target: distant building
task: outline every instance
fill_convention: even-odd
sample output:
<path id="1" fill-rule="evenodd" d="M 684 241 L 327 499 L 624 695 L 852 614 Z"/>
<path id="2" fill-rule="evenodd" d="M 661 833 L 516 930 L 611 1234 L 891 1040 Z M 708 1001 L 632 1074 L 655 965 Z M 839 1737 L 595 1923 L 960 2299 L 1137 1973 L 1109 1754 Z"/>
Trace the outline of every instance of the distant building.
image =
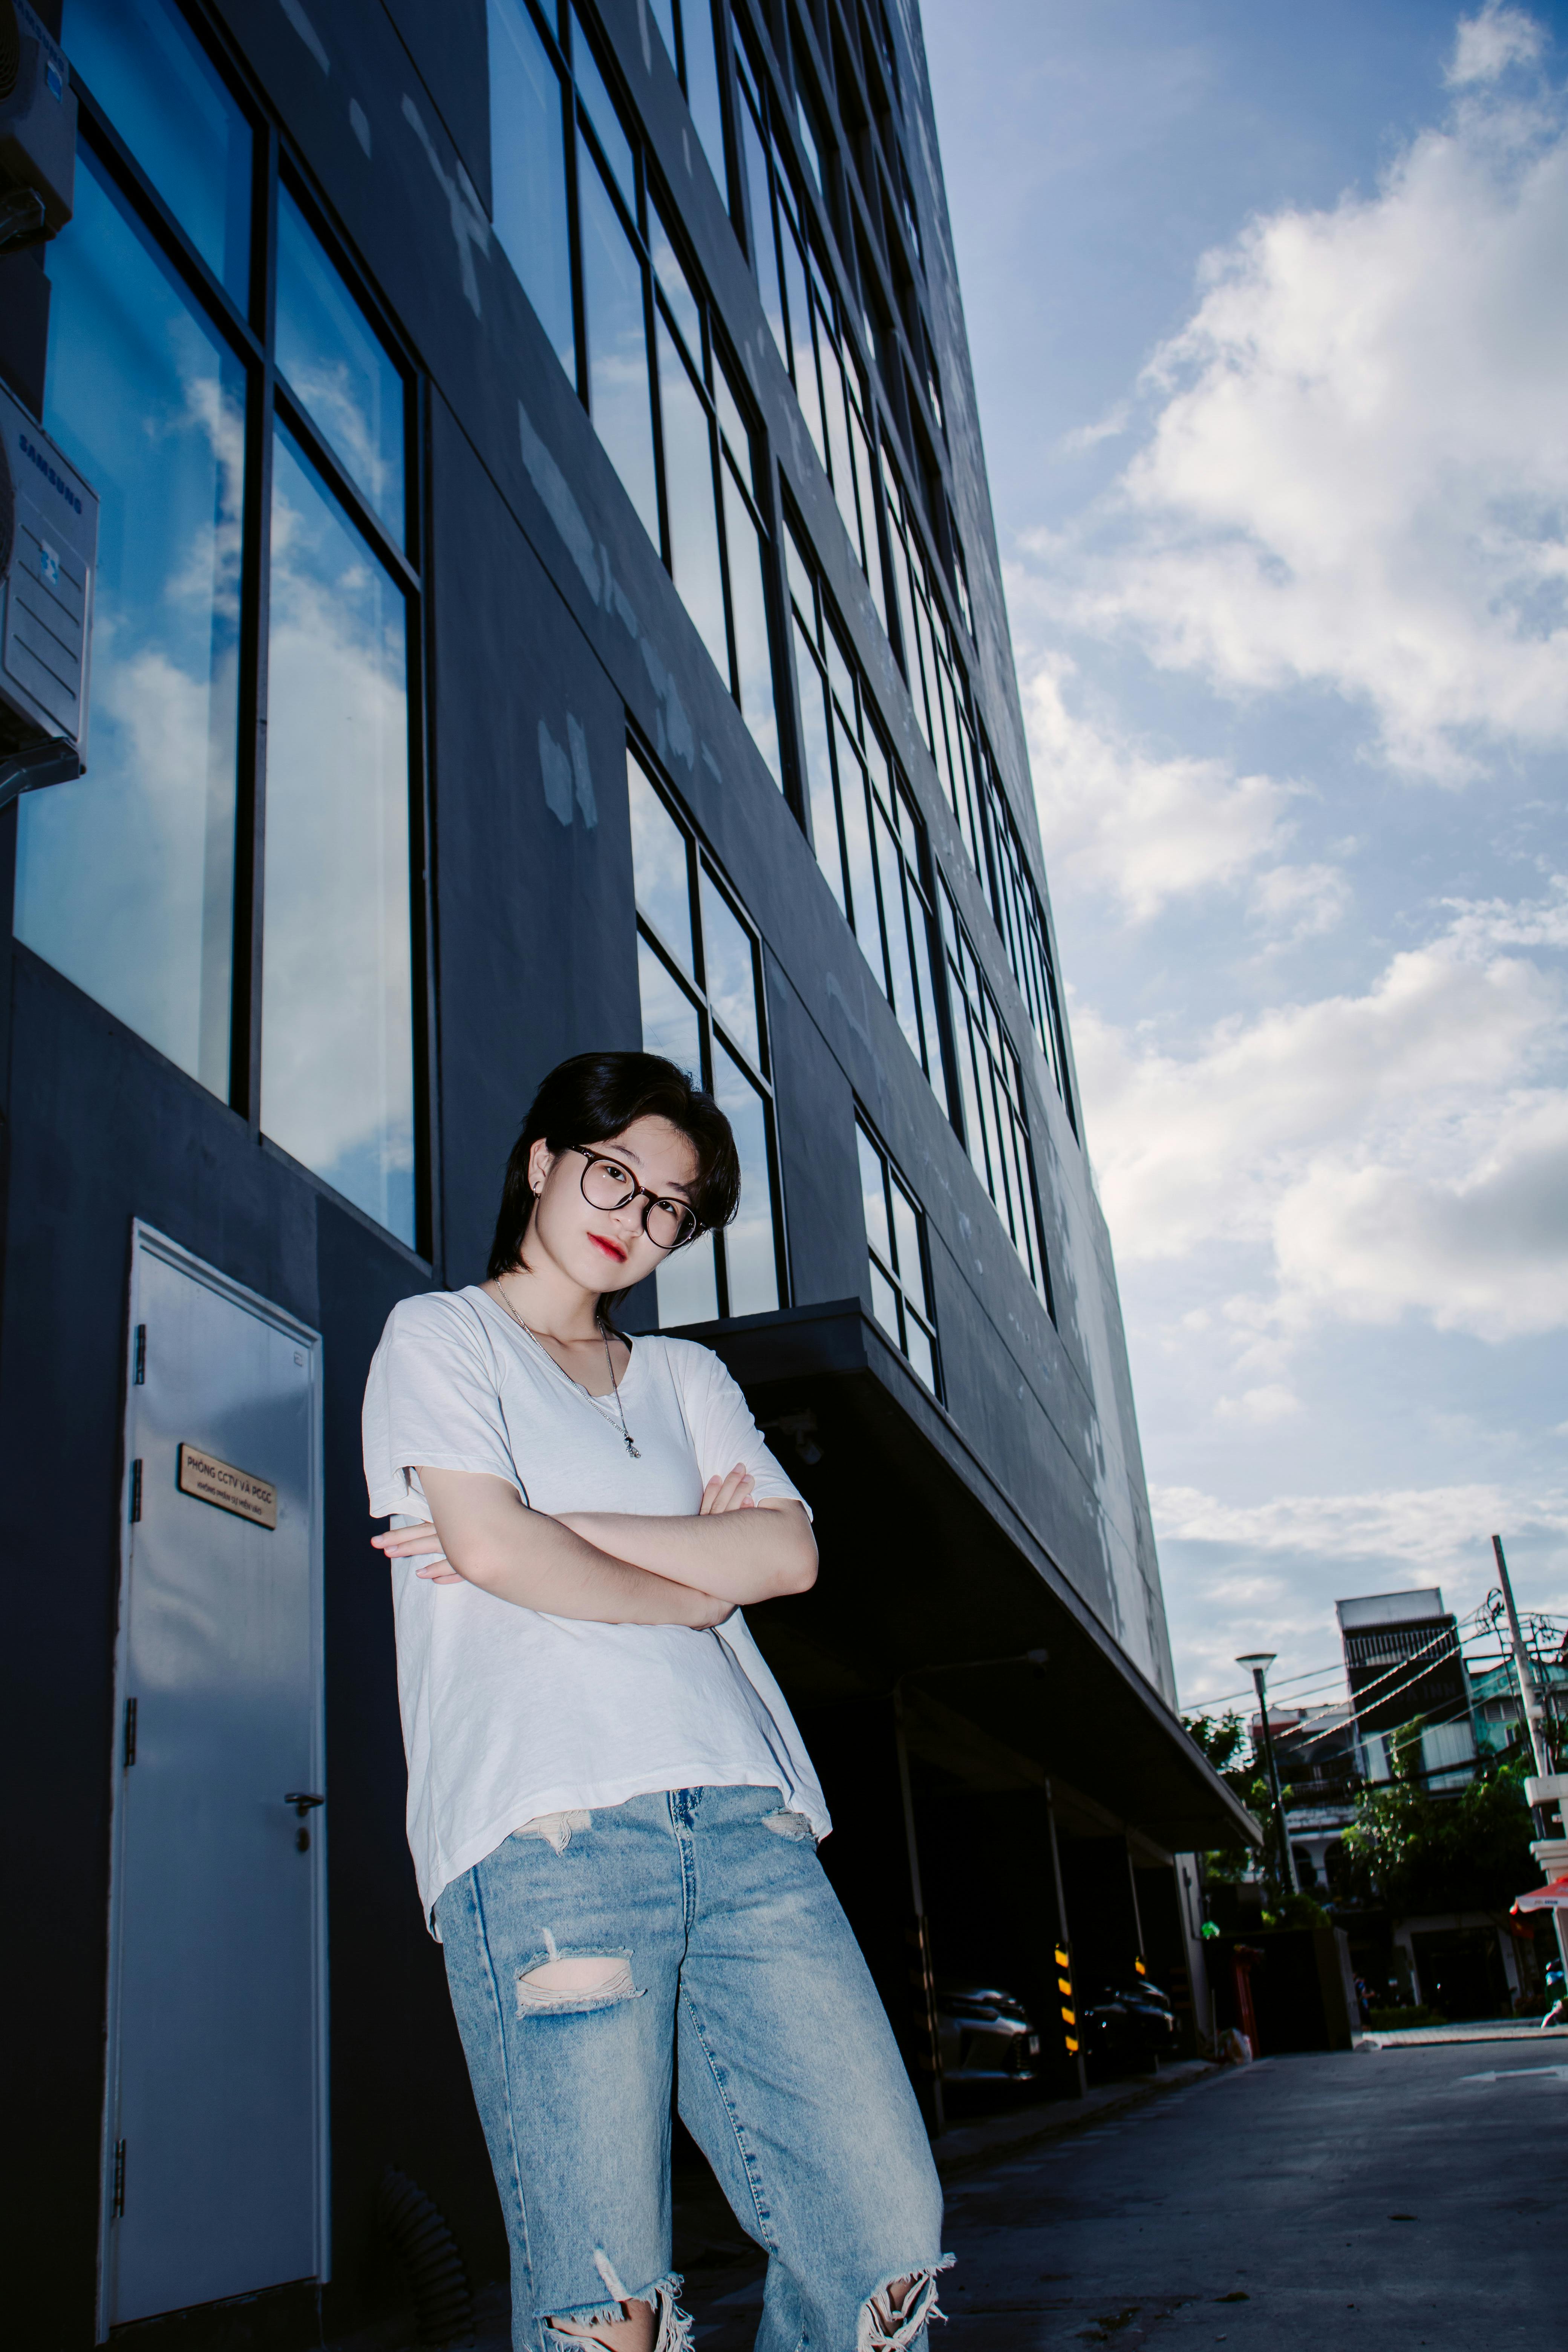
<path id="1" fill-rule="evenodd" d="M 1394 1778 L 1390 1736 L 1419 1718 L 1423 1724 L 1418 1777 L 1430 1791 L 1460 1788 L 1474 1775 L 1477 1741 L 1471 1718 L 1469 1687 L 1454 1615 L 1444 1608 L 1441 1588 L 1424 1588 L 1336 1602 L 1363 1778 L 1377 1783 Z"/>

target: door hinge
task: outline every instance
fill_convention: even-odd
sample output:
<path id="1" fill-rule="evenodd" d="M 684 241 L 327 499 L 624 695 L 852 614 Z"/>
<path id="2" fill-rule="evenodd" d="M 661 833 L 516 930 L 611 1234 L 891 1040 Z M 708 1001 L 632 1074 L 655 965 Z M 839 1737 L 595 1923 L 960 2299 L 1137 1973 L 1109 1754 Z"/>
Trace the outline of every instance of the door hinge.
<path id="1" fill-rule="evenodd" d="M 142 1322 L 135 1327 L 133 1357 L 132 1385 L 143 1385 L 145 1381 L 146 1351 L 146 1325 Z"/>
<path id="2" fill-rule="evenodd" d="M 126 2141 L 121 2137 L 115 2145 L 113 2159 L 111 2207 L 111 2218 L 118 2219 L 123 2217 L 125 2207 L 125 2183 Z"/>
<path id="3" fill-rule="evenodd" d="M 137 1698 L 132 1696 L 125 1703 L 122 1764 L 127 1769 L 136 1762 L 137 1734 Z"/>
<path id="4" fill-rule="evenodd" d="M 132 1523 L 139 1522 L 142 1515 L 142 1462 L 139 1456 L 132 1464 L 131 1494 L 129 1517 Z"/>

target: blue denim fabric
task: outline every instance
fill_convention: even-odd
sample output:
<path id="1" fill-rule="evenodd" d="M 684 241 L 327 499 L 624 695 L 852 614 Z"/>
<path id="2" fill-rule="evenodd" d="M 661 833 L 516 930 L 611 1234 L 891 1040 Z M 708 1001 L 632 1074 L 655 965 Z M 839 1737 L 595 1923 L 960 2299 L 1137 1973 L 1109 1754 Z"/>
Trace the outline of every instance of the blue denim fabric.
<path id="1" fill-rule="evenodd" d="M 677 2062 L 679 2115 L 712 2166 L 742 2226 L 770 2256 L 758 2352 L 921 2352 L 940 2267 L 941 2193 L 918 2105 L 859 1949 L 819 1864 L 807 1826 L 768 1789 L 731 1786 L 646 1795 L 591 1815 L 559 1816 L 511 1838 L 442 1893 L 436 1908 L 455 2010 L 509 2227 L 516 2352 L 562 2352 L 568 2340 L 544 2323 L 614 2320 L 623 2298 L 658 2302 L 659 2352 L 679 2352 L 687 2330 L 671 2270 L 670 2106 Z M 593 1992 L 542 1993 L 520 1981 L 552 1959 L 593 1957 L 626 1962 L 617 1979 Z M 918 2284 L 892 2322 L 869 2299 L 912 2273 Z"/>

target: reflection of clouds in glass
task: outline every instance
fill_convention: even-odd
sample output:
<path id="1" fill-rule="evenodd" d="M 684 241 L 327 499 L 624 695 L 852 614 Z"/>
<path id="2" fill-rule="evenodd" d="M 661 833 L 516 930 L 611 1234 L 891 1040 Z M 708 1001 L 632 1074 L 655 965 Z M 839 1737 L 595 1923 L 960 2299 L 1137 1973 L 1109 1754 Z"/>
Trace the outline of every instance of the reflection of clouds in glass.
<path id="1" fill-rule="evenodd" d="M 641 268 L 596 166 L 580 142 L 579 204 L 581 212 L 584 292 L 589 358 L 590 411 L 596 432 L 657 547 L 659 535 Z"/>
<path id="2" fill-rule="evenodd" d="M 727 1053 L 714 1045 L 714 1093 L 732 1129 L 742 1171 L 742 1199 L 738 1216 L 723 1234 L 731 1315 L 769 1311 L 779 1305 L 765 1115 L 759 1097 Z"/>
<path id="3" fill-rule="evenodd" d="M 165 1055 L 216 1092 L 227 1093 L 237 701 L 236 632 L 244 436 L 243 377 L 206 333 L 85 161 L 72 224 L 51 248 L 51 320 L 47 425 L 102 499 L 89 697 L 89 774 L 25 800 L 20 810 L 16 935 Z"/>
<path id="4" fill-rule="evenodd" d="M 756 1068 L 760 1064 L 753 943 L 704 868 L 700 877 L 704 966 L 710 1005 L 723 1029 Z"/>
<path id="5" fill-rule="evenodd" d="M 290 387 L 380 518 L 401 541 L 404 527 L 404 387 L 400 374 L 286 189 L 279 194 L 277 315 L 277 358 Z"/>
<path id="6" fill-rule="evenodd" d="M 269 657 L 263 1019 L 262 1121 L 268 1135 L 405 1241 L 415 1239 L 405 611 L 401 595 L 280 435 L 275 446 Z"/>
<path id="7" fill-rule="evenodd" d="M 635 758 L 628 751 L 627 761 L 636 903 L 689 975 L 694 971 L 689 891 L 686 842 Z"/>

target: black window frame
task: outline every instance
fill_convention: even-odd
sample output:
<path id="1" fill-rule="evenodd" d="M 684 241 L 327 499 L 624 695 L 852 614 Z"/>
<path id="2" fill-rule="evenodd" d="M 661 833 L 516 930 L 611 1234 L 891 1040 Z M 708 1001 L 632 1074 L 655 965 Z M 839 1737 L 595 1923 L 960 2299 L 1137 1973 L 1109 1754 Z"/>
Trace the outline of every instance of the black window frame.
<path id="1" fill-rule="evenodd" d="M 899 1329 L 891 1334 L 872 1307 L 878 1328 L 898 1348 L 916 1378 L 939 1405 L 946 1402 L 942 1351 L 931 1276 L 931 1258 L 927 1212 L 862 1106 L 856 1102 L 857 1157 L 862 1140 L 880 1164 L 884 1189 L 884 1213 L 894 1263 L 889 1265 L 868 1232 L 866 1236 L 868 1257 L 894 1290 Z M 901 1194 L 915 1221 L 921 1306 L 916 1308 L 910 1291 L 908 1272 L 899 1262 L 898 1225 L 893 1208 L 894 1188 Z M 908 1318 L 915 1321 L 931 1346 L 932 1381 L 926 1384 L 908 1347 L 906 1333 Z"/>
<path id="2" fill-rule="evenodd" d="M 433 941 L 431 759 L 427 685 L 433 659 L 431 592 L 426 576 L 430 530 L 427 445 L 428 384 L 410 344 L 243 60 L 204 10 L 170 0 L 252 133 L 249 244 L 246 300 L 239 302 L 207 262 L 73 62 L 79 141 L 184 294 L 243 372 L 246 401 L 238 596 L 237 707 L 228 1108 L 246 1121 L 253 1139 L 395 1248 L 433 1268 L 437 1250 L 438 1130 L 435 1114 L 437 1016 Z M 266 1135 L 260 1123 L 268 671 L 274 424 L 281 423 L 352 527 L 404 594 L 406 611 L 409 888 L 415 1238 L 411 1244 Z M 390 532 L 289 385 L 276 357 L 279 189 L 286 188 L 404 383 L 404 541 Z"/>
<path id="3" fill-rule="evenodd" d="M 634 897 L 636 937 L 650 948 L 676 988 L 691 1002 L 697 1019 L 703 1068 L 693 1076 L 707 1092 L 713 1092 L 712 1037 L 715 1031 L 729 1054 L 757 1084 L 763 1101 L 769 1156 L 769 1180 L 778 1299 L 776 1312 L 791 1305 L 790 1255 L 782 1174 L 782 1157 L 766 992 L 766 957 L 759 928 L 647 743 L 636 730 L 628 727 L 626 749 L 686 845 L 689 908 L 691 915 L 695 971 L 687 971 L 674 945 L 665 940 Z M 704 874 L 751 940 L 755 951 L 759 1057 L 756 1061 L 715 1013 L 708 989 L 700 885 Z M 721 1231 L 715 1235 L 715 1283 L 719 1319 L 730 1318 L 728 1263 Z"/>

